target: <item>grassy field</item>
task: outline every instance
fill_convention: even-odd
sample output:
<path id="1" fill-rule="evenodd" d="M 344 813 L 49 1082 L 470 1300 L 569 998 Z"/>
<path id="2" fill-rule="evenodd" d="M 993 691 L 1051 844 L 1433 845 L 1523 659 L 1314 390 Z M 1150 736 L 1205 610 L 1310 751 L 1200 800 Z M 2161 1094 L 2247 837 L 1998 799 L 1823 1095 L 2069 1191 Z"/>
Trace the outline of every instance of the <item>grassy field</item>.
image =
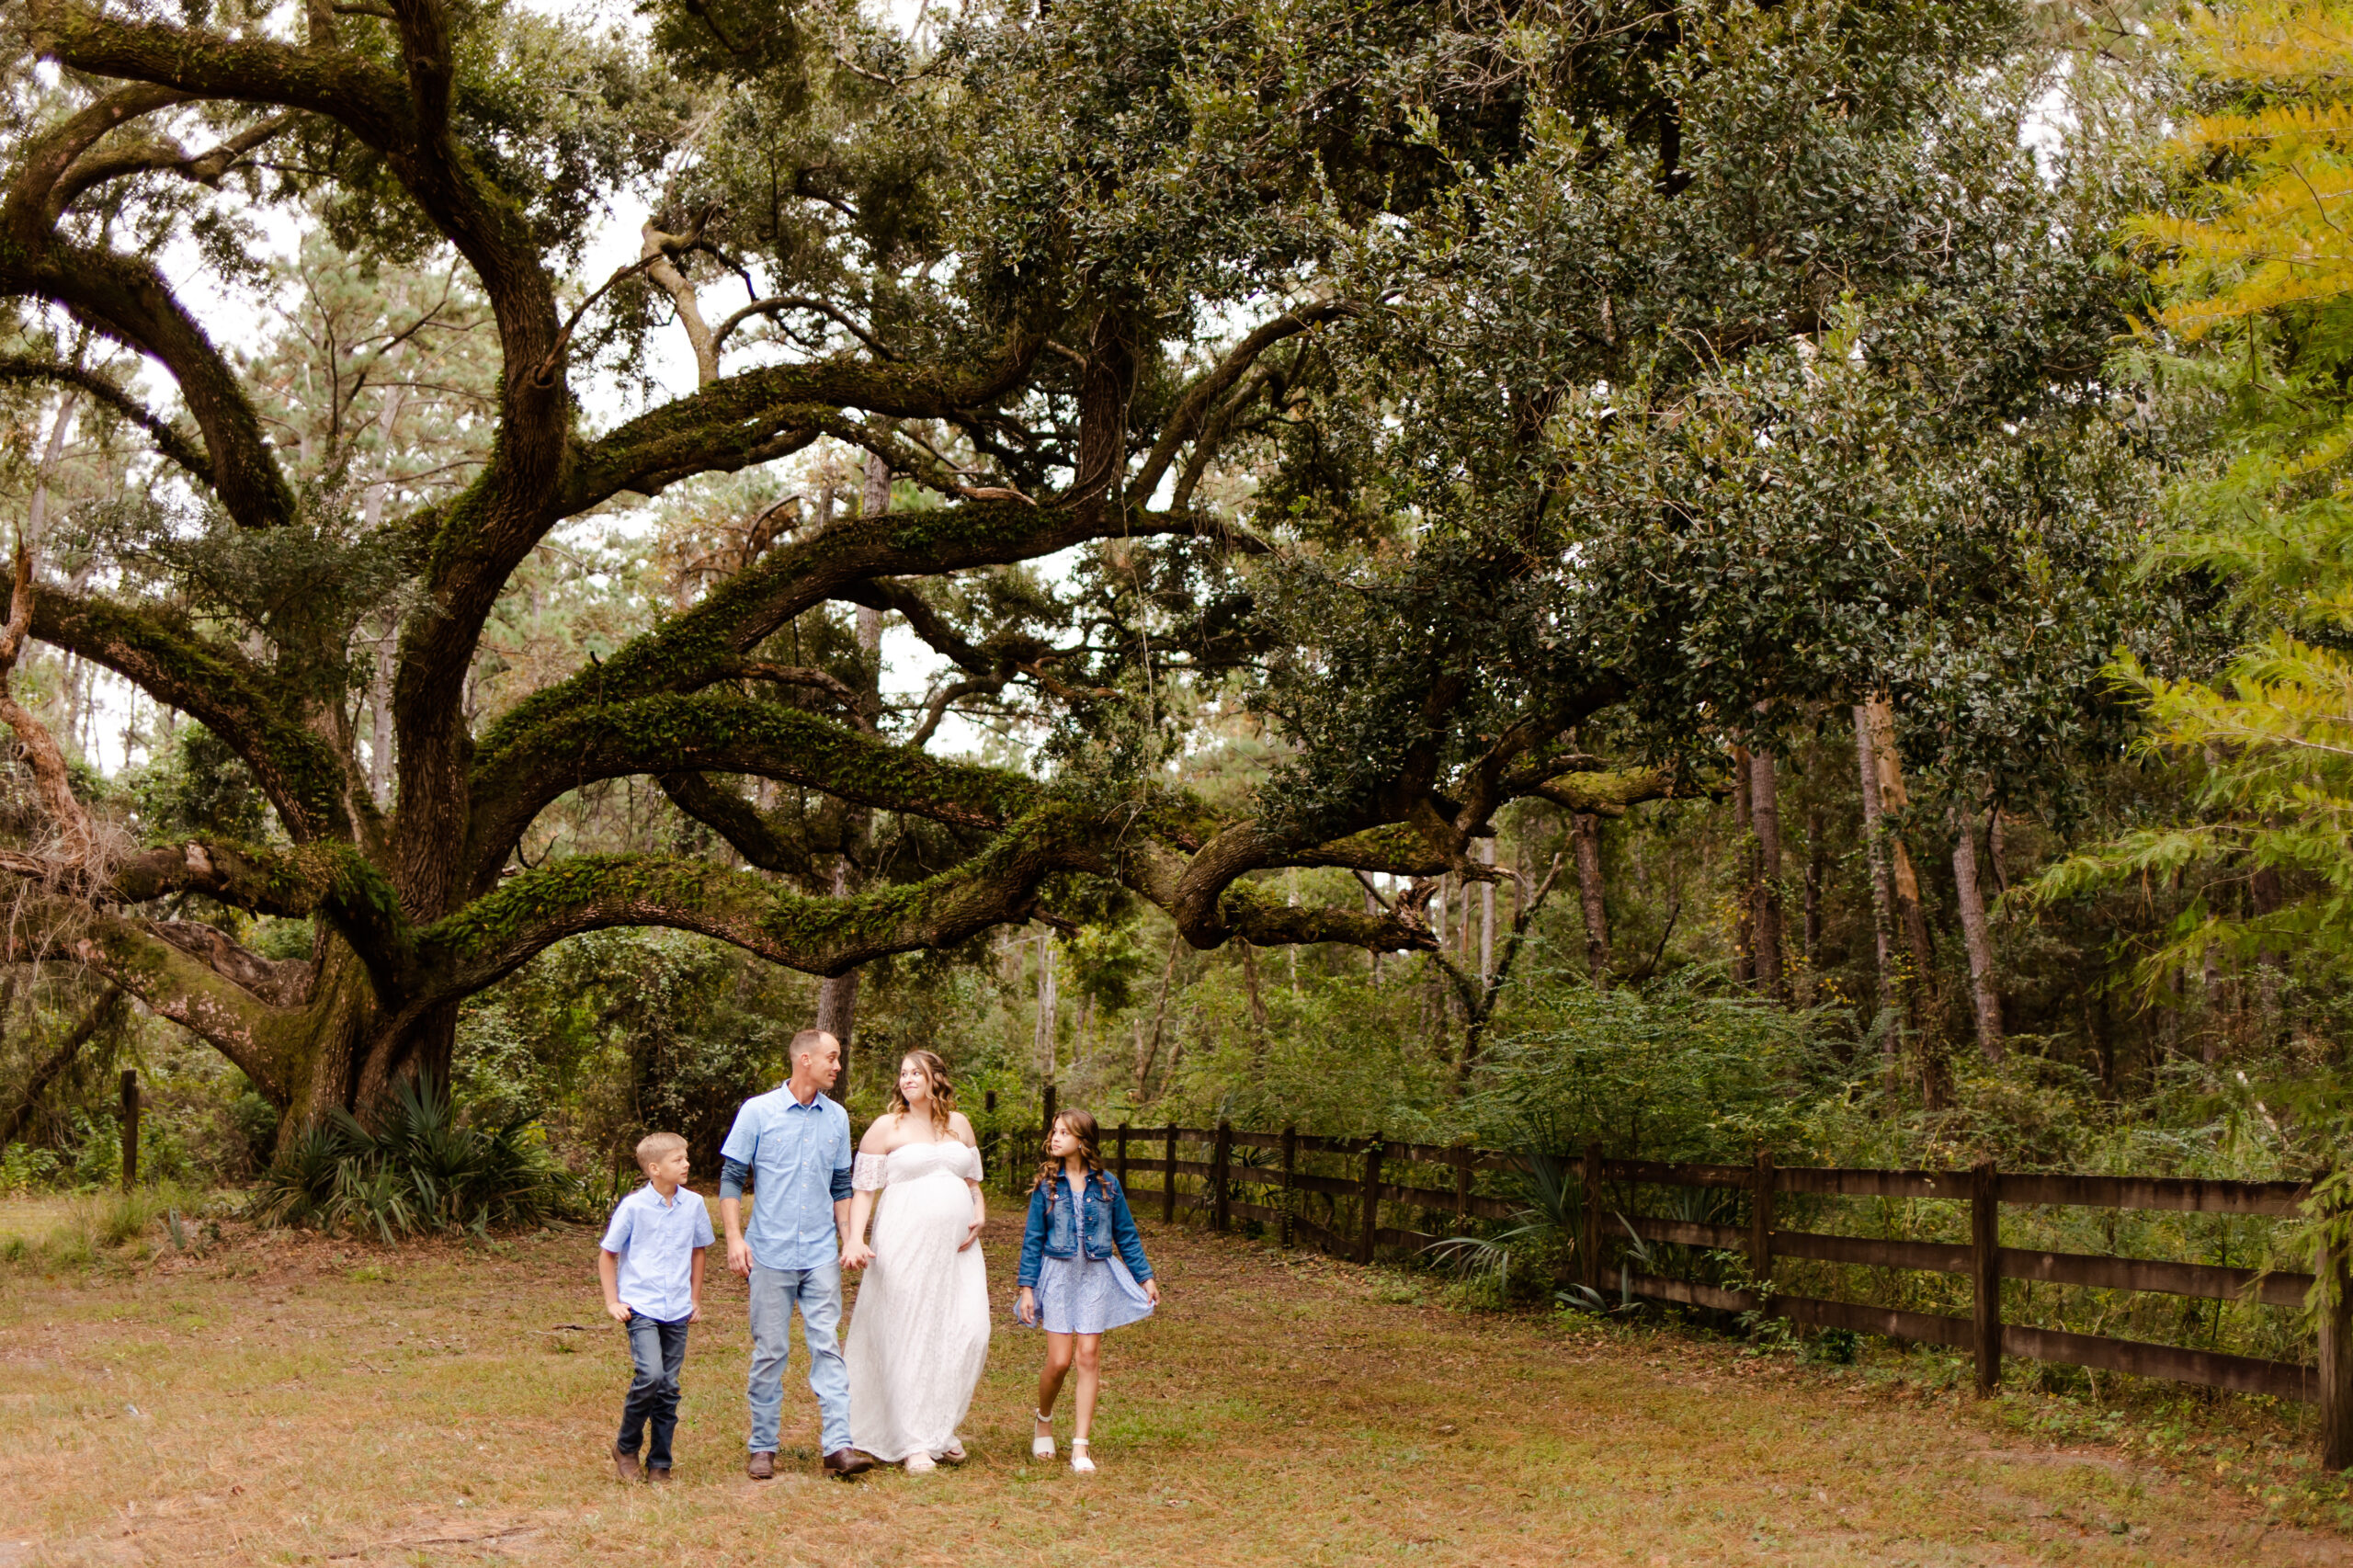
<path id="1" fill-rule="evenodd" d="M 2247 1494 L 2245 1470 L 2160 1466 L 2109 1447 L 2056 1447 L 2015 1433 L 2016 1411 L 1672 1335 L 1464 1313 L 1421 1303 L 1412 1280 L 1219 1237 L 1147 1231 L 1169 1298 L 1157 1319 L 1110 1336 L 1096 1477 L 1028 1460 L 1025 1421 L 1040 1344 L 1001 1325 L 967 1433 L 972 1462 L 922 1478 L 887 1471 L 849 1487 L 816 1478 L 813 1402 L 790 1383 L 783 1474 L 764 1486 L 743 1477 L 744 1296 L 722 1271 L 688 1358 L 676 1483 L 660 1491 L 618 1483 L 605 1459 L 627 1369 L 620 1334 L 597 1312 L 590 1232 L 543 1234 L 484 1250 L 426 1243 L 395 1249 L 235 1232 L 196 1255 L 95 1271 L 0 1267 L 0 1564 L 153 1562 L 861 1564 L 1665 1564 L 2353 1563 L 2338 1535 L 2290 1526 Z M 996 1301 L 1005 1308 L 1017 1237 L 998 1221 L 986 1238 Z"/>

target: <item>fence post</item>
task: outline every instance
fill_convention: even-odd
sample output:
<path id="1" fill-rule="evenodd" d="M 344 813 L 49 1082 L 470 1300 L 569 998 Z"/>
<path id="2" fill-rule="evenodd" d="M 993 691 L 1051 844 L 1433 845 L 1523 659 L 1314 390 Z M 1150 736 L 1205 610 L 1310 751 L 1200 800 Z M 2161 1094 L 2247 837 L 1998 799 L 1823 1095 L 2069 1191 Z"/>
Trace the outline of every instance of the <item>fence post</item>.
<path id="1" fill-rule="evenodd" d="M 136 1070 L 123 1069 L 119 1080 L 121 1151 L 120 1165 L 120 1179 L 123 1191 L 130 1192 L 136 1185 L 139 1142 L 139 1124 L 141 1109 L 141 1094 Z"/>
<path id="2" fill-rule="evenodd" d="M 1472 1181 L 1472 1152 L 1468 1144 L 1461 1144 L 1454 1151 L 1456 1166 L 1455 1199 L 1458 1230 L 1467 1227 L 1470 1210 L 1470 1196 Z"/>
<path id="3" fill-rule="evenodd" d="M 1223 1233 L 1230 1229 L 1230 1173 L 1232 1133 L 1231 1122 L 1222 1119 L 1217 1125 L 1213 1149 L 1212 1229 Z"/>
<path id="4" fill-rule="evenodd" d="M 1162 1219 L 1164 1223 L 1173 1223 L 1176 1210 L 1176 1151 L 1179 1128 L 1172 1123 L 1166 1127 L 1162 1199 Z"/>
<path id="5" fill-rule="evenodd" d="M 1773 1163 L 1768 1151 L 1760 1147 L 1755 1154 L 1752 1186 L 1752 1209 L 1748 1256 L 1749 1276 L 1768 1291 L 1771 1281 L 1771 1233 L 1774 1210 Z"/>
<path id="6" fill-rule="evenodd" d="M 1375 1133 L 1366 1148 L 1361 1200 L 1361 1229 L 1358 1261 L 1369 1265 L 1372 1260 L 1377 1236 L 1382 1152 L 1381 1134 Z"/>
<path id="7" fill-rule="evenodd" d="M 1130 1133 L 1129 1124 L 1123 1121 L 1118 1130 L 1116 1139 L 1115 1173 L 1123 1190 L 1127 1187 L 1129 1173 L 1128 1145 Z"/>
<path id="8" fill-rule="evenodd" d="M 1282 1134 L 1281 1156 L 1282 1164 L 1282 1207 L 1279 1226 L 1279 1243 L 1285 1249 L 1294 1245 L 1295 1176 L 1297 1148 L 1297 1132 L 1294 1125 L 1286 1127 Z"/>
<path id="9" fill-rule="evenodd" d="M 1598 1291 L 1601 1282 L 1600 1239 L 1600 1187 L 1603 1164 L 1600 1144 L 1589 1142 L 1585 1148 L 1582 1171 L 1584 1191 L 1580 1225 L 1579 1246 L 1582 1281 L 1588 1290 Z"/>
<path id="10" fill-rule="evenodd" d="M 2353 1268 L 2348 1268 L 2347 1248 L 2332 1232 L 2346 1222 L 2343 1213 L 2324 1215 L 2323 1245 L 2315 1271 L 2325 1297 L 2318 1324 L 2317 1378 L 2323 1468 L 2334 1473 L 2353 1468 Z"/>
<path id="11" fill-rule="evenodd" d="M 1999 1213 L 1999 1176 L 1995 1162 L 1989 1159 L 1977 1163 L 1972 1170 L 1972 1227 L 1973 1315 L 1977 1392 L 1981 1397 L 1995 1393 L 2001 1380 L 2002 1332 L 2000 1307 Z"/>

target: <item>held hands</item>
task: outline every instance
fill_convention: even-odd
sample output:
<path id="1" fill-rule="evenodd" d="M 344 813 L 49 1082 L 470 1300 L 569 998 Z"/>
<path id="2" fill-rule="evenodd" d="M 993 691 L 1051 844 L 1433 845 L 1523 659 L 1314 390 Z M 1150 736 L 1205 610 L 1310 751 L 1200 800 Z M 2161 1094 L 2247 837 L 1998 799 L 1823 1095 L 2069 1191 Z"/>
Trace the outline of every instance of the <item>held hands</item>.
<path id="1" fill-rule="evenodd" d="M 626 1304 L 617 1300 L 608 1300 L 605 1304 L 605 1312 L 617 1322 L 625 1324 L 631 1321 L 633 1315 L 631 1309 Z"/>
<path id="2" fill-rule="evenodd" d="M 1034 1326 L 1038 1320 L 1036 1295 L 1033 1288 L 1023 1287 L 1020 1290 L 1016 1310 L 1017 1320 L 1025 1326 Z"/>
<path id="3" fill-rule="evenodd" d="M 841 1266 L 846 1270 L 853 1270 L 864 1267 L 872 1261 L 874 1254 L 870 1246 L 862 1241 L 854 1239 L 845 1243 L 840 1260 Z"/>

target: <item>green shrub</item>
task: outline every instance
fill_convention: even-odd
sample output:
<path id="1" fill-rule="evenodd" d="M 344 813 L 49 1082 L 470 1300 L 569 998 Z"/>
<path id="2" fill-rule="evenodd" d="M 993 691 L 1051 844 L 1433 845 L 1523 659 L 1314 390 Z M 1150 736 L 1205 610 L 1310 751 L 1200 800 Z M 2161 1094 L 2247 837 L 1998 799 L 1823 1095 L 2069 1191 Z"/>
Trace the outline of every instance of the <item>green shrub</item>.
<path id="1" fill-rule="evenodd" d="M 61 1163 L 53 1151 L 20 1143 L 11 1143 L 0 1150 L 0 1196 L 12 1195 L 52 1183 L 61 1169 Z"/>
<path id="2" fill-rule="evenodd" d="M 535 1124 L 513 1121 L 494 1131 L 467 1125 L 457 1119 L 446 1093 L 437 1083 L 401 1084 L 381 1121 L 372 1130 L 340 1110 L 327 1122 L 305 1127 L 273 1161 L 251 1200 L 249 1215 L 258 1222 L 375 1235 L 387 1242 L 415 1233 L 526 1224 L 585 1211 L 581 1185 L 551 1157 Z"/>

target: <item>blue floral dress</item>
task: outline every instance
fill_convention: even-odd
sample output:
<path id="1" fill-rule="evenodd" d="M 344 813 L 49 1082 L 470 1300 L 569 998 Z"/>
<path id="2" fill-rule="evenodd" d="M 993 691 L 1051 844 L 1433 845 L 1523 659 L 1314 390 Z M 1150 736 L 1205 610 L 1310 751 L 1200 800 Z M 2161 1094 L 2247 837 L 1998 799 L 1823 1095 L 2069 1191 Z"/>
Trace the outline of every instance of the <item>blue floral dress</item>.
<path id="1" fill-rule="evenodd" d="M 1121 1257 L 1087 1258 L 1083 1248 L 1069 1258 L 1046 1257 L 1042 1262 L 1036 1289 L 1039 1325 L 1046 1332 L 1063 1334 L 1097 1334 L 1135 1323 L 1153 1314 L 1154 1305 Z M 1064 1175 L 1060 1200 L 1077 1206 L 1078 1197 Z"/>

